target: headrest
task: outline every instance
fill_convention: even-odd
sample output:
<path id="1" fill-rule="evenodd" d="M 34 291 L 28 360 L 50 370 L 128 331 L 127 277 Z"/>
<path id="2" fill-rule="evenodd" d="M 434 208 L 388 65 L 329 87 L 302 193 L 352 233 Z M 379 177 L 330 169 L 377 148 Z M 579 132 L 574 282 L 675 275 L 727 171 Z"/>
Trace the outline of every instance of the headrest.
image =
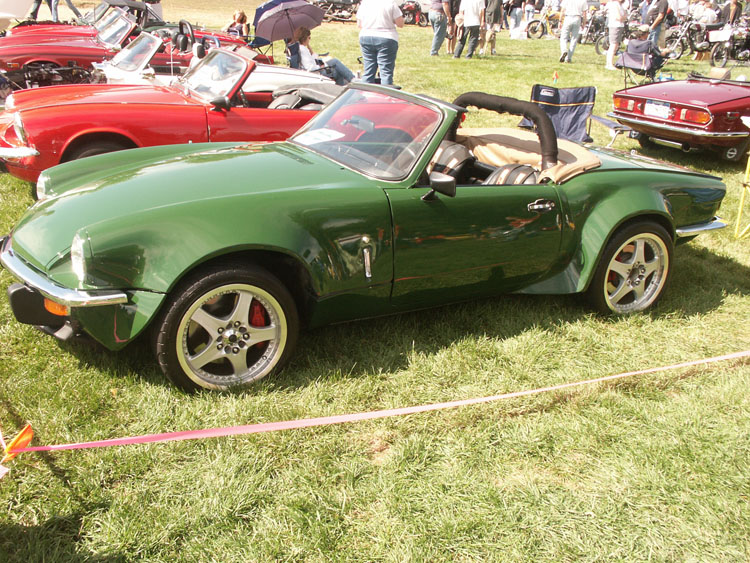
<path id="1" fill-rule="evenodd" d="M 176 34 L 173 39 L 173 44 L 175 48 L 179 51 L 186 52 L 188 49 L 189 41 L 187 36 L 183 34 Z"/>
<path id="2" fill-rule="evenodd" d="M 197 43 L 193 45 L 192 52 L 194 57 L 200 59 L 204 58 L 206 55 L 206 49 L 203 44 L 199 43 Z"/>

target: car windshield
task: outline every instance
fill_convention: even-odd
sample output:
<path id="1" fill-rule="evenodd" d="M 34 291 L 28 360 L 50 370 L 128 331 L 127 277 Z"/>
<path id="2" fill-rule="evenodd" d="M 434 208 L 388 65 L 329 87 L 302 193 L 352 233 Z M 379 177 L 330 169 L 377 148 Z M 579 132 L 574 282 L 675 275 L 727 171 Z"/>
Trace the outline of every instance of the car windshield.
<path id="1" fill-rule="evenodd" d="M 118 11 L 117 16 L 99 30 L 97 37 L 99 41 L 110 48 L 121 45 L 126 36 L 130 33 L 134 25 L 123 13 Z"/>
<path id="2" fill-rule="evenodd" d="M 92 25 L 99 21 L 108 9 L 109 9 L 110 5 L 105 2 L 101 2 L 101 3 L 81 17 L 81 22 L 88 25 Z"/>
<path id="3" fill-rule="evenodd" d="M 420 104 L 381 92 L 350 89 L 334 101 L 302 130 L 292 137 L 291 141 L 309 148 L 361 173 L 385 180 L 398 180 L 407 176 L 439 126 L 443 115 L 435 107 Z"/>
<path id="4" fill-rule="evenodd" d="M 212 50 L 203 60 L 179 79 L 176 86 L 185 88 L 196 95 L 206 100 L 210 100 L 223 96 L 228 96 L 247 69 L 248 63 L 241 57 L 223 50 Z"/>
<path id="5" fill-rule="evenodd" d="M 148 33 L 142 33 L 124 49 L 116 54 L 111 61 L 111 66 L 126 72 L 132 72 L 144 68 L 148 63 L 158 48 L 163 42 L 159 39 Z"/>

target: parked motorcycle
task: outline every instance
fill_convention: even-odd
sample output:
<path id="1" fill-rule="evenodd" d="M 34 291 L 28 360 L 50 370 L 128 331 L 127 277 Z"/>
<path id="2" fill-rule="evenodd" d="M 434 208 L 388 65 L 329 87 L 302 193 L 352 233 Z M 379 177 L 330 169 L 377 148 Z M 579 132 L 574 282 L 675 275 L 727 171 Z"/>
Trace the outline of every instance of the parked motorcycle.
<path id="1" fill-rule="evenodd" d="M 598 55 L 602 56 L 606 55 L 610 45 L 609 34 L 605 33 L 597 39 L 595 46 L 595 50 Z M 628 22 L 623 41 L 633 38 L 637 36 L 638 30 L 640 23 L 636 22 Z"/>
<path id="2" fill-rule="evenodd" d="M 415 0 L 407 0 L 400 5 L 400 8 L 404 18 L 404 24 L 410 25 L 417 24 L 422 27 L 425 27 L 429 25 L 428 13 L 422 10 L 422 8 L 419 2 Z"/>
<path id="3" fill-rule="evenodd" d="M 607 21 L 606 12 L 604 8 L 593 9 L 590 15 L 585 26 L 581 31 L 579 38 L 579 42 L 582 44 L 595 44 L 599 37 L 607 33 Z"/>
<path id="4" fill-rule="evenodd" d="M 527 26 L 527 37 L 535 39 L 539 39 L 549 32 L 557 37 L 560 23 L 559 16 L 559 12 L 550 12 L 547 7 L 543 7 L 538 18 L 532 19 Z"/>
<path id="5" fill-rule="evenodd" d="M 314 5 L 322 9 L 324 13 L 323 21 L 330 22 L 351 22 L 356 21 L 356 15 L 359 5 L 359 0 L 313 0 Z"/>
<path id="6" fill-rule="evenodd" d="M 724 29 L 712 32 L 709 36 L 711 40 L 720 39 L 713 47 L 711 51 L 711 65 L 719 67 L 725 67 L 730 59 L 741 62 L 750 60 L 750 34 L 747 21 L 743 18 L 740 24 L 734 27 L 727 25 Z"/>

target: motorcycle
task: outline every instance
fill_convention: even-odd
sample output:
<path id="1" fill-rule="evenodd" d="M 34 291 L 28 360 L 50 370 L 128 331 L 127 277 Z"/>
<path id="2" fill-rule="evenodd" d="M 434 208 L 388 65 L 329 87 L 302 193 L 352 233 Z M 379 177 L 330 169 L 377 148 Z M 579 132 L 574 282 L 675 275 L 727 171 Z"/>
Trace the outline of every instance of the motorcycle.
<path id="1" fill-rule="evenodd" d="M 559 34 L 558 30 L 560 23 L 559 16 L 559 12 L 551 12 L 547 7 L 543 7 L 538 18 L 531 20 L 528 24 L 526 29 L 528 38 L 539 39 L 548 33 L 548 32 L 556 36 Z"/>
<path id="2" fill-rule="evenodd" d="M 314 0 L 313 4 L 323 10 L 324 14 L 323 21 L 330 22 L 352 22 L 356 20 L 356 15 L 359 5 L 359 0 Z"/>
<path id="3" fill-rule="evenodd" d="M 711 50 L 711 65 L 719 67 L 725 67 L 730 59 L 735 61 L 742 62 L 750 60 L 750 34 L 747 21 L 743 18 L 740 24 L 735 27 L 727 26 L 724 29 L 712 32 L 709 36 L 711 41 L 718 40 Z"/>
<path id="4" fill-rule="evenodd" d="M 582 44 L 595 44 L 599 37 L 607 33 L 607 21 L 605 9 L 600 8 L 598 9 L 593 9 L 584 28 L 582 30 L 579 36 L 579 42 Z"/>
<path id="5" fill-rule="evenodd" d="M 410 25 L 417 24 L 421 27 L 425 27 L 429 24 L 428 13 L 422 10 L 422 8 L 419 2 L 415 0 L 407 0 L 400 5 L 400 8 L 404 18 L 404 24 Z"/>
<path id="6" fill-rule="evenodd" d="M 602 56 L 606 55 L 610 45 L 609 34 L 605 33 L 596 40 L 595 46 L 595 50 L 598 55 Z M 636 37 L 637 36 L 640 23 L 636 22 L 627 22 L 626 28 L 623 40 L 623 43 L 628 40 Z"/>

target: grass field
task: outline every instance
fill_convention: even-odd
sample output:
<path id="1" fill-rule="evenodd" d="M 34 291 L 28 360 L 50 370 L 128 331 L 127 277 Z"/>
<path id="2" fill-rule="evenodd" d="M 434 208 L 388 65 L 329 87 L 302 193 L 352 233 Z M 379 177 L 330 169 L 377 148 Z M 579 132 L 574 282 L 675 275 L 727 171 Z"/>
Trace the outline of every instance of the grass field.
<path id="1" fill-rule="evenodd" d="M 750 553 L 750 362 L 736 361 L 634 378 L 617 383 L 448 411 L 346 425 L 233 438 L 18 456 L 0 485 L 0 561 L 553 561 L 748 561 Z M 0 425 L 7 437 L 31 421 L 39 445 L 356 412 L 510 392 L 750 349 L 750 242 L 725 229 L 676 248 L 672 282 L 659 306 L 652 313 L 623 318 L 599 318 L 575 297 L 509 296 L 303 333 L 294 361 L 283 373 L 236 394 L 182 394 L 164 380 L 146 345 L 137 343 L 120 353 L 62 344 L 14 321 L 5 299 L 0 299 Z M 412 27 L 402 31 L 395 81 L 405 89 L 449 99 L 468 89 L 527 98 L 533 83 L 550 84 L 556 70 L 560 86 L 597 85 L 597 114 L 605 115 L 622 77 L 607 71 L 591 46 L 579 46 L 573 65 L 560 65 L 555 41 L 498 41 L 499 56 L 470 60 L 428 56 L 431 30 Z M 653 149 L 645 153 L 724 177 L 729 190 L 720 214 L 734 225 L 745 164 L 720 163 L 712 154 Z M 354 25 L 328 24 L 313 30 L 312 44 L 358 70 L 357 32 Z M 227 22 L 236 3 L 164 0 L 165 15 L 218 27 Z M 28 184 L 0 176 L 0 232 L 7 233 L 31 202 Z M 677 78 L 708 64 L 679 60 L 665 69 Z M 469 125 L 484 125 L 503 121 L 486 114 Z M 607 143 L 608 133 L 594 125 L 596 143 Z M 619 139 L 618 148 L 640 150 L 633 140 Z M 0 290 L 13 280 L 0 270 Z"/>

